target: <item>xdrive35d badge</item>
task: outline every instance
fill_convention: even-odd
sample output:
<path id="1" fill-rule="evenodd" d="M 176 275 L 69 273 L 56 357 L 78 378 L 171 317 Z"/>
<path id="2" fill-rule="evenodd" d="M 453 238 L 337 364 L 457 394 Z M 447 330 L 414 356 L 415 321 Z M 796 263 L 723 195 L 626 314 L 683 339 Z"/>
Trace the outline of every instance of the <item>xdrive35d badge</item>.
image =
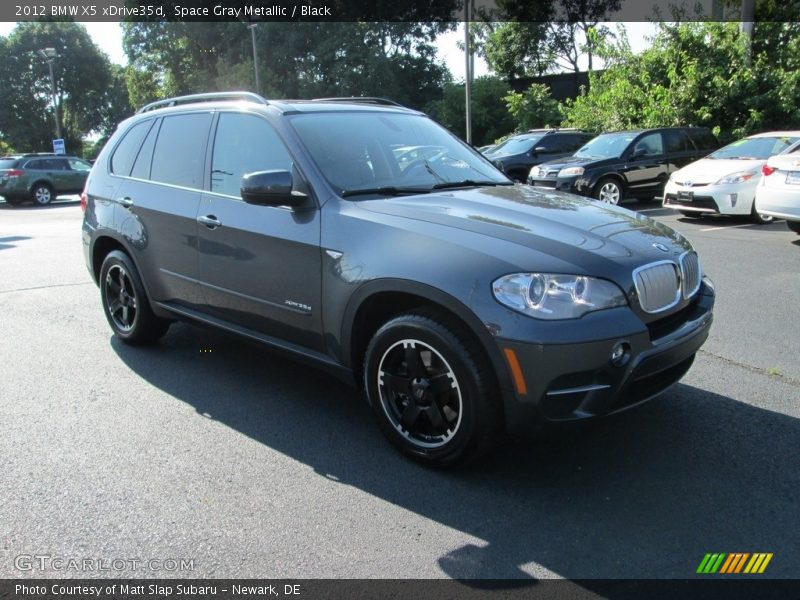
<path id="1" fill-rule="evenodd" d="M 95 162 L 82 197 L 85 212 L 82 235 L 86 263 L 100 290 L 101 306 L 116 337 L 129 344 L 155 343 L 176 319 L 224 328 L 332 371 L 363 393 L 383 433 L 401 452 L 428 465 L 448 466 L 478 457 L 504 436 L 523 436 L 552 423 L 589 419 L 628 409 L 662 392 L 684 376 L 709 333 L 715 293 L 690 242 L 665 225 L 628 210 L 558 191 L 515 184 L 485 158 L 423 114 L 377 97 L 280 102 L 241 92 L 171 98 L 148 105 L 120 125 Z"/>

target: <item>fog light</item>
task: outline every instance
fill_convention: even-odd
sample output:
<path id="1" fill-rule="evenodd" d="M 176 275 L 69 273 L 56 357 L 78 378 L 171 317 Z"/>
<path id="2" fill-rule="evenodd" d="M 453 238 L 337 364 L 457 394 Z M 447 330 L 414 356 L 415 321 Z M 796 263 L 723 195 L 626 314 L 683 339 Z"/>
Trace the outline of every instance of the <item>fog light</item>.
<path id="1" fill-rule="evenodd" d="M 736 206 L 738 195 L 737 193 L 731 193 L 730 196 L 731 206 L 734 207 Z"/>
<path id="2" fill-rule="evenodd" d="M 611 364 L 617 367 L 621 367 L 628 363 L 630 356 L 630 345 L 625 342 L 619 342 L 613 348 L 611 356 Z"/>

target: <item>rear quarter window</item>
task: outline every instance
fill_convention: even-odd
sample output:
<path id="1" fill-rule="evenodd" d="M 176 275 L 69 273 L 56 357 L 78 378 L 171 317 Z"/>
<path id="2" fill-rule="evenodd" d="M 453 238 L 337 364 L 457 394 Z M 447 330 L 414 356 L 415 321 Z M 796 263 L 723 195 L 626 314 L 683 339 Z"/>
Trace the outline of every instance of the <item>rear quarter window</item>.
<path id="1" fill-rule="evenodd" d="M 150 180 L 195 189 L 203 189 L 202 182 L 206 143 L 212 118 L 211 113 L 191 113 L 164 117 L 154 149 Z"/>
<path id="2" fill-rule="evenodd" d="M 152 125 L 152 120 L 150 119 L 135 124 L 129 128 L 120 142 L 115 149 L 111 158 L 111 172 L 117 175 L 126 176 L 130 175 L 131 169 L 135 158 L 141 145 L 142 141 Z"/>

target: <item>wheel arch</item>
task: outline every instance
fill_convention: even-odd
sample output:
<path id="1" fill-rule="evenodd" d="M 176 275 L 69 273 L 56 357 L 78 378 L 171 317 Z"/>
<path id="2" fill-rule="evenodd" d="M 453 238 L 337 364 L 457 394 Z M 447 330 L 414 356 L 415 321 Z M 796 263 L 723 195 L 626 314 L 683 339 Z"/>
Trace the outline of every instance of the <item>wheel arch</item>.
<path id="1" fill-rule="evenodd" d="M 500 350 L 485 325 L 469 308 L 449 294 L 423 283 L 396 279 L 388 279 L 371 282 L 363 286 L 353 295 L 343 316 L 341 337 L 342 359 L 352 371 L 355 382 L 360 383 L 362 374 L 364 354 L 371 339 L 380 326 L 395 316 L 412 310 L 435 311 L 457 322 L 474 339 L 490 366 L 501 397 L 501 408 L 505 414 L 505 405 L 511 398 L 515 400 L 510 376 Z"/>

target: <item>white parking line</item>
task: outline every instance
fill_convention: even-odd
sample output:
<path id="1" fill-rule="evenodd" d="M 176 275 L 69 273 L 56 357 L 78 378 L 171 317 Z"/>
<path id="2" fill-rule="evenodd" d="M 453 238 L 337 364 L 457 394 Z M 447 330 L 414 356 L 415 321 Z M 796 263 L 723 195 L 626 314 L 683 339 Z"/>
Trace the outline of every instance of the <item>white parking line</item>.
<path id="1" fill-rule="evenodd" d="M 740 224 L 742 225 L 722 226 L 714 227 L 701 229 L 698 231 L 707 232 L 709 231 L 724 230 L 736 228 L 749 227 L 753 224 Z"/>

